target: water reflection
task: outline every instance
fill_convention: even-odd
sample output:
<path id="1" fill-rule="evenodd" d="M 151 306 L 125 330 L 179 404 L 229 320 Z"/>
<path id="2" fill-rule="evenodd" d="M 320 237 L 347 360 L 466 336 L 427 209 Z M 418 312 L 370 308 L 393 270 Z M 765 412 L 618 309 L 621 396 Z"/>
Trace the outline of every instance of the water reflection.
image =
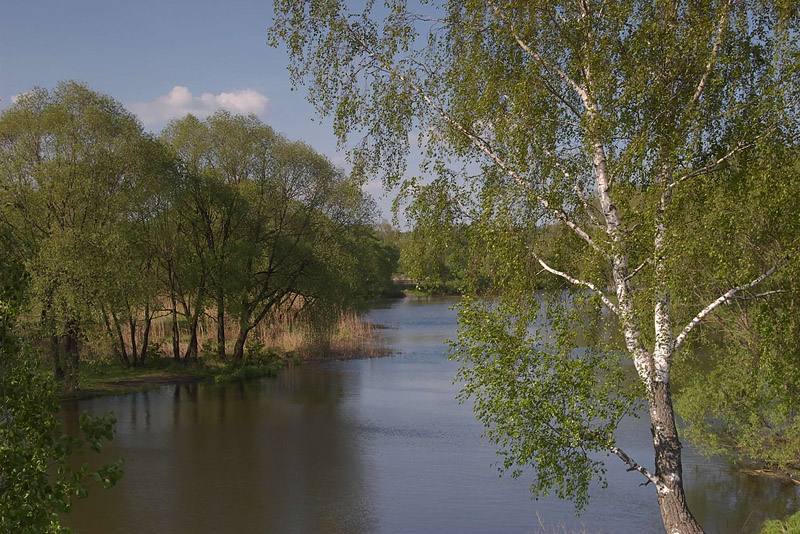
<path id="1" fill-rule="evenodd" d="M 111 492 L 93 491 L 88 502 L 79 502 L 67 523 L 80 533 L 208 532 L 373 532 L 372 519 L 368 505 L 369 483 L 365 478 L 357 447 L 339 413 L 338 400 L 342 393 L 341 376 L 330 372 L 311 381 L 300 381 L 289 371 L 278 380 L 229 385 L 185 384 L 113 398 L 106 398 L 65 406 L 63 416 L 66 425 L 73 429 L 79 409 L 89 408 L 94 413 L 113 411 L 118 417 L 116 440 L 104 452 L 105 460 L 124 456 L 126 475 Z"/>

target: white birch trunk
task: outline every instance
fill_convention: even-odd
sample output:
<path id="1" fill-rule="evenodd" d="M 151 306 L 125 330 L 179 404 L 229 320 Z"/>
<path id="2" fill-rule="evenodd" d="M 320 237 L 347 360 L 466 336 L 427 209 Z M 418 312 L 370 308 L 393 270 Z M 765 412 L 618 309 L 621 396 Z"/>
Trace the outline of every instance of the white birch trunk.
<path id="1" fill-rule="evenodd" d="M 665 211 L 669 201 L 669 187 L 665 188 L 656 216 L 656 228 L 654 246 L 654 266 L 656 289 L 656 299 L 654 308 L 655 346 L 652 352 L 647 351 L 642 344 L 641 330 L 633 314 L 633 303 L 628 274 L 628 260 L 624 245 L 622 222 L 611 195 L 611 178 L 608 171 L 604 147 L 601 142 L 595 142 L 593 148 L 593 164 L 598 186 L 598 193 L 606 224 L 606 230 L 612 242 L 611 265 L 618 303 L 619 316 L 625 339 L 627 349 L 633 360 L 640 379 L 644 385 L 648 400 L 655 457 L 655 473 L 659 504 L 666 532 L 670 534 L 703 534 L 702 530 L 688 508 L 682 483 L 681 444 L 678 436 L 672 403 L 669 379 L 674 346 L 671 330 L 670 309 L 670 299 L 665 281 L 666 269 L 663 259 L 666 232 Z"/>

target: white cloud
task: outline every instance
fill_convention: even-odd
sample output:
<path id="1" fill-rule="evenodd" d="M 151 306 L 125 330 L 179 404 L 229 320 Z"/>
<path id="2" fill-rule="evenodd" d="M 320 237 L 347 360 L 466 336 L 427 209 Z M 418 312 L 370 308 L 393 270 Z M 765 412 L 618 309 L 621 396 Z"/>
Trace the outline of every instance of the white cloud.
<path id="1" fill-rule="evenodd" d="M 127 106 L 129 110 L 136 114 L 146 127 L 162 125 L 172 118 L 180 118 L 190 113 L 200 118 L 205 118 L 221 108 L 239 114 L 261 114 L 266 111 L 269 100 L 266 96 L 252 89 L 247 89 L 217 94 L 203 93 L 199 96 L 194 96 L 186 86 L 175 86 L 170 92 L 151 101 L 131 103 Z"/>
<path id="2" fill-rule="evenodd" d="M 16 104 L 22 98 L 29 93 L 27 92 L 23 93 L 21 93 L 12 95 L 11 98 L 11 102 L 12 104 Z"/>

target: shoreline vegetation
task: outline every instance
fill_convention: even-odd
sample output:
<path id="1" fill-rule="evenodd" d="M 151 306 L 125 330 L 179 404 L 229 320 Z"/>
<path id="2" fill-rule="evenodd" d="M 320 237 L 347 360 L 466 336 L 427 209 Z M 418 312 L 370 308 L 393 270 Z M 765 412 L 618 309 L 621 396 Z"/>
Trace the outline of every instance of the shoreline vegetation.
<path id="1" fill-rule="evenodd" d="M 200 349 L 196 358 L 175 360 L 169 353 L 170 333 L 167 323 L 154 322 L 150 337 L 150 357 L 143 365 L 125 368 L 112 355 L 114 348 L 108 340 L 96 340 L 87 344 L 90 351 L 83 360 L 78 371 L 78 390 L 72 394 L 61 393 L 62 401 L 109 395 L 120 395 L 167 385 L 205 381 L 234 382 L 275 375 L 288 366 L 312 361 L 358 359 L 384 357 L 395 353 L 381 341 L 378 331 L 388 327 L 367 321 L 357 312 L 350 310 L 341 313 L 337 322 L 321 335 L 308 320 L 289 314 L 283 314 L 253 330 L 242 361 L 235 361 L 230 357 L 223 360 L 219 358 L 215 341 L 216 329 L 210 314 L 200 323 L 197 334 Z"/>

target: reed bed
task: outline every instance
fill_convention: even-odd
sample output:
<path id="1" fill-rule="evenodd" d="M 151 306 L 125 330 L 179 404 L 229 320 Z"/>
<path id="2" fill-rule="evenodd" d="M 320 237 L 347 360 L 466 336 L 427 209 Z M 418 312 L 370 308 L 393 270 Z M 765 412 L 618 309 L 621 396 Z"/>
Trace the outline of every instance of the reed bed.
<path id="1" fill-rule="evenodd" d="M 380 327 L 364 320 L 360 314 L 351 310 L 341 312 L 331 328 L 322 335 L 304 318 L 291 310 L 282 310 L 269 315 L 247 335 L 246 353 L 253 354 L 260 353 L 304 360 L 368 358 L 384 356 L 391 353 L 379 334 Z M 156 349 L 149 356 L 172 357 L 172 328 L 171 315 L 166 312 L 157 315 L 152 321 L 149 338 L 151 349 Z M 210 307 L 200 318 L 197 331 L 200 356 L 206 359 L 216 358 L 217 331 L 216 310 Z M 225 326 L 226 342 L 226 355 L 232 354 L 239 327 L 234 320 L 228 319 Z M 92 343 L 91 352 L 100 357 L 112 353 L 112 341 L 106 334 Z M 180 346 L 183 355 L 189 342 L 190 331 L 188 323 L 182 315 L 179 319 Z M 140 326 L 137 331 L 136 340 L 138 348 L 143 342 L 143 332 Z M 128 346 L 130 329 L 126 326 L 123 331 Z M 113 342 L 118 342 L 118 338 L 114 337 Z M 130 352 L 130 345 L 125 348 Z"/>

